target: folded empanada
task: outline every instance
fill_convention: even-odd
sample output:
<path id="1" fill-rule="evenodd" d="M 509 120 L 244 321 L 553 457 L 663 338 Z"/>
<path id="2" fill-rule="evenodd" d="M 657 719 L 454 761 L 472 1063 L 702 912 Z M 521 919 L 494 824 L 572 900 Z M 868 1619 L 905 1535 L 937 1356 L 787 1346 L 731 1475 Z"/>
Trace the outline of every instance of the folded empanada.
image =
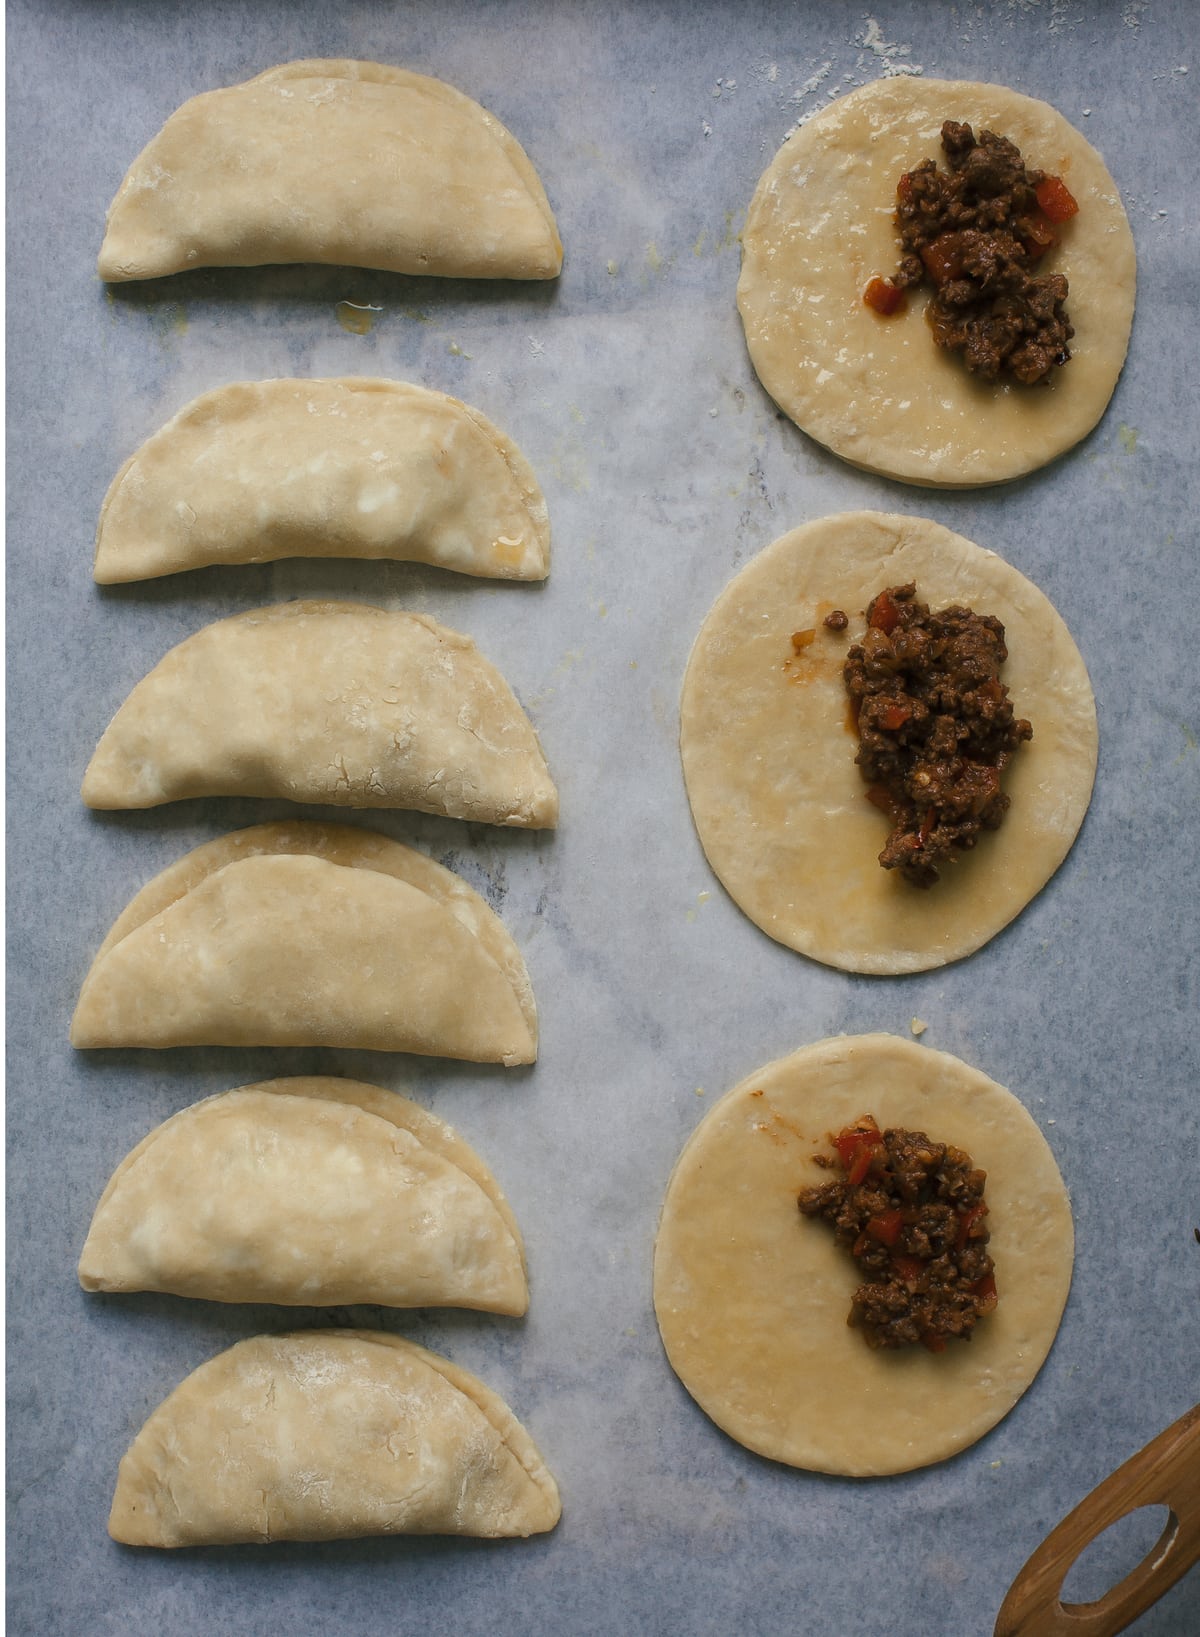
<path id="1" fill-rule="evenodd" d="M 231 383 L 204 394 L 183 408 L 124 463 L 108 490 L 100 515 L 93 572 L 98 582 L 115 583 L 161 576 L 212 564 L 259 563 L 292 556 L 411 560 L 488 578 L 543 579 L 549 570 L 549 526 L 545 501 L 530 466 L 514 443 L 474 408 L 442 393 L 396 381 L 352 378 Z"/>
<path id="2" fill-rule="evenodd" d="M 92 808 L 139 808 L 204 795 L 247 795 L 352 807 L 398 807 L 499 825 L 544 828 L 557 822 L 557 795 L 534 730 L 504 679 L 467 638 L 424 616 L 350 603 L 296 602 L 250 611 L 208 626 L 170 651 L 133 691 L 107 728 L 84 775 L 82 798 Z"/>
<path id="3" fill-rule="evenodd" d="M 374 832 L 338 825 L 267 824 L 228 835 L 195 849 L 148 883 L 116 920 L 84 981 L 71 1027 L 71 1043 L 78 1048 L 197 1045 L 318 1045 L 415 1053 L 513 1065 L 536 1059 L 537 1015 L 524 962 L 498 917 L 465 882 L 424 855 Z"/>
<path id="4" fill-rule="evenodd" d="M 80 1283 L 89 1291 L 152 1290 L 217 1301 L 312 1305 L 374 1303 L 400 1307 L 455 1306 L 516 1315 L 525 1313 L 528 1295 L 520 1233 L 503 1194 L 487 1166 L 449 1126 L 402 1096 L 372 1085 L 332 1077 L 272 1080 L 219 1094 L 178 1113 L 150 1133 L 118 1166 L 99 1201 L 79 1263 Z"/>
<path id="5" fill-rule="evenodd" d="M 135 160 L 110 207 L 99 262 L 100 277 L 109 281 L 153 278 L 192 268 L 302 262 L 367 267 L 412 274 L 544 280 L 559 275 L 563 254 L 551 208 L 536 172 L 513 135 L 479 104 L 440 80 L 381 64 L 343 60 L 305 60 L 280 65 L 245 83 L 195 96 L 179 108 Z"/>
<path id="6" fill-rule="evenodd" d="M 198 1367 L 151 1415 L 121 1462 L 108 1527 L 112 1537 L 127 1545 L 167 1547 L 287 1540 L 310 1541 L 397 1533 L 522 1537 L 554 1528 L 561 1511 L 557 1488 L 531 1438 L 503 1401 L 468 1372 L 405 1339 L 383 1332 L 329 1330 L 250 1338 Z"/>

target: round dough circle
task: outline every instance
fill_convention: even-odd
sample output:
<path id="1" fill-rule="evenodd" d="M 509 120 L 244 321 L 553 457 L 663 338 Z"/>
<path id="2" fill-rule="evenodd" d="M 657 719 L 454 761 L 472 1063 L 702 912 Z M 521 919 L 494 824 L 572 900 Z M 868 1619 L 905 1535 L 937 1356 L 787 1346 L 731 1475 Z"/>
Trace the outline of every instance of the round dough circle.
<path id="1" fill-rule="evenodd" d="M 1042 593 L 1004 560 L 929 520 L 862 511 L 819 520 L 782 536 L 749 563 L 718 598 L 697 635 L 682 687 L 680 745 L 687 791 L 701 844 L 717 877 L 744 912 L 776 940 L 829 965 L 858 973 L 889 974 L 926 970 L 971 954 L 1012 920 L 1049 880 L 1075 839 L 1090 800 L 1097 758 L 1096 706 L 1084 663 L 1061 617 Z M 1002 620 L 1010 654 L 1002 673 L 1017 713 L 1033 723 L 1033 740 L 1020 748 L 1004 778 L 1013 805 L 999 830 L 987 833 L 928 890 L 917 889 L 877 863 L 888 829 L 887 819 L 866 800 L 842 677 L 846 648 L 862 634 L 861 613 L 882 588 L 911 581 L 933 610 L 961 602 Z M 852 620 L 842 637 L 826 632 L 821 620 L 836 607 Z M 796 655 L 791 633 L 816 627 L 815 641 Z"/>
<path id="2" fill-rule="evenodd" d="M 703 1119 L 681 1153 L 667 1188 L 654 1255 L 654 1304 L 668 1360 L 695 1401 L 724 1431 L 751 1450 L 789 1465 L 852 1477 L 899 1473 L 944 1459 L 975 1442 L 1008 1412 L 1035 1377 L 1053 1342 L 1070 1286 L 1074 1235 L 1067 1194 L 1050 1149 L 1033 1120 L 1010 1092 L 955 1057 L 882 1034 L 828 1039 L 768 1065 L 725 1095 Z M 935 1356 L 922 1348 L 874 1352 L 846 1322 L 857 1273 L 824 1224 L 802 1218 L 795 1199 L 801 1188 L 829 1178 L 814 1162 L 833 1134 L 869 1111 L 882 1127 L 898 1125 L 965 1148 L 988 1175 L 986 1195 L 1000 1302 L 970 1340 Z"/>
<path id="3" fill-rule="evenodd" d="M 1098 152 L 1051 106 L 1000 86 L 893 76 L 868 84 L 833 103 L 786 140 L 760 180 L 747 215 L 737 299 L 753 364 L 764 387 L 801 429 L 855 466 L 908 482 L 936 486 L 976 486 L 1012 479 L 1045 465 L 1083 438 L 1104 414 L 1124 361 L 1133 314 L 1136 268 L 1132 235 L 1115 185 Z M 893 218 L 898 177 L 928 157 L 942 158 L 939 129 L 947 117 L 1011 138 L 1029 165 L 1062 177 L 1081 206 L 1046 265 L 1069 280 L 1067 310 L 1075 329 L 1071 360 L 1048 386 L 990 384 L 971 377 L 958 359 L 935 346 L 925 321 L 926 289 L 911 291 L 905 312 L 883 320 L 863 303 L 862 293 L 871 276 L 890 274 L 900 258 Z"/>

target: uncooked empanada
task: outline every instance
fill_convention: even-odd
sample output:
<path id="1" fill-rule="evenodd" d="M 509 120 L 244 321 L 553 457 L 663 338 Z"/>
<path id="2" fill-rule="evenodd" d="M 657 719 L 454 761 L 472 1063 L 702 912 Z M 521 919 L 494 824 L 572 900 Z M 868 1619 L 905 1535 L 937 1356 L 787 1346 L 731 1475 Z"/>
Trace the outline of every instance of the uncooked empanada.
<path id="1" fill-rule="evenodd" d="M 179 108 L 135 160 L 110 207 L 99 262 L 100 277 L 110 282 L 151 278 L 199 267 L 301 262 L 368 267 L 403 273 L 460 277 L 546 279 L 558 276 L 563 256 L 553 215 L 535 169 L 513 135 L 478 103 L 440 80 L 381 64 L 344 60 L 305 60 L 280 65 L 242 84 L 195 96 Z"/>
<path id="2" fill-rule="evenodd" d="M 561 1511 L 557 1488 L 532 1440 L 504 1402 L 468 1372 L 407 1340 L 381 1331 L 327 1330 L 250 1338 L 198 1367 L 151 1415 L 121 1462 L 109 1522 L 112 1538 L 129 1545 L 168 1547 L 287 1540 L 313 1541 L 377 1534 L 448 1534 L 519 1538 L 554 1528 Z"/>
<path id="3" fill-rule="evenodd" d="M 184 407 L 125 462 L 106 493 L 97 532 L 94 577 L 105 584 L 160 576 L 213 564 L 258 563 L 289 557 L 343 557 L 416 561 L 489 578 L 543 579 L 549 570 L 549 525 L 545 501 L 530 466 L 516 445 L 474 408 L 442 393 L 394 380 L 352 379 L 286 379 L 233 383 L 204 394 Z"/>
<path id="4" fill-rule="evenodd" d="M 210 1045 L 317 1045 L 405 1052 L 515 1065 L 536 1059 L 537 1015 L 524 962 L 500 920 L 465 882 L 424 855 L 374 832 L 344 826 L 303 823 L 263 825 L 221 837 L 192 851 L 148 883 L 126 908 L 103 942 L 82 987 L 70 1032 L 75 1047 Z"/>
<path id="5" fill-rule="evenodd" d="M 554 826 L 558 799 L 535 733 L 505 680 L 467 638 L 421 615 L 358 604 L 305 601 L 253 610 L 208 626 L 170 651 L 131 693 L 106 730 L 84 776 L 82 797 L 91 808 L 139 808 L 204 795 L 247 795 L 351 807 L 400 807 L 485 823 L 534 828 Z"/>
<path id="6" fill-rule="evenodd" d="M 503 1194 L 487 1166 L 450 1127 L 406 1098 L 375 1086 L 333 1077 L 273 1080 L 222 1093 L 179 1112 L 151 1132 L 118 1166 L 99 1201 L 80 1260 L 79 1281 L 89 1291 L 155 1290 L 208 1300 L 306 1305 L 375 1303 L 399 1307 L 455 1306 L 516 1315 L 525 1313 L 528 1296 L 520 1234 Z"/>

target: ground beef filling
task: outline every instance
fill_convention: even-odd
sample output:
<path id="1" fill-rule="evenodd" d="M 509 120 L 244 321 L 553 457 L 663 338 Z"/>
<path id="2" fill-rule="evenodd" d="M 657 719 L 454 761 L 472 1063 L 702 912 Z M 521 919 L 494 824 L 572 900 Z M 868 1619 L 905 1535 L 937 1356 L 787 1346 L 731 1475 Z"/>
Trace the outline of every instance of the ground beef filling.
<path id="1" fill-rule="evenodd" d="M 998 828 L 1011 802 L 1001 788 L 1001 775 L 1019 745 L 1033 736 L 1029 721 L 1015 718 L 1007 687 L 999 681 L 999 669 L 1007 657 L 1003 625 L 996 618 L 956 606 L 934 613 L 915 599 L 915 583 L 883 590 L 866 609 L 867 629 L 861 642 L 849 648 L 842 673 L 861 744 L 855 760 L 868 787 L 867 798 L 887 815 L 893 826 L 878 860 L 885 869 L 899 869 L 907 882 L 926 888 L 939 880 L 939 865 L 974 847 L 981 832 Z"/>
<path id="2" fill-rule="evenodd" d="M 969 1340 L 978 1321 L 994 1309 L 997 1299 L 993 1263 L 985 1248 L 989 1239 L 983 1195 L 986 1176 L 961 1149 L 932 1141 L 923 1133 L 895 1127 L 882 1131 L 868 1114 L 832 1139 L 837 1156 L 817 1156 L 823 1167 L 843 1170 L 846 1177 L 804 1189 L 797 1197 L 802 1215 L 827 1222 L 833 1229 L 837 1244 L 850 1253 L 865 1281 L 854 1291 L 848 1324 L 861 1330 L 869 1347 L 892 1349 L 919 1343 L 940 1353 L 950 1338 Z"/>
<path id="3" fill-rule="evenodd" d="M 990 382 L 1006 376 L 1028 385 L 1048 382 L 1055 368 L 1070 360 L 1069 341 L 1074 332 L 1064 308 L 1069 286 L 1062 273 L 1037 274 L 1039 259 L 1057 242 L 1054 227 L 1076 213 L 1078 206 L 1060 179 L 1026 168 L 1019 149 L 1007 138 L 982 130 L 977 141 L 970 125 L 946 120 L 940 137 L 949 169 L 943 171 L 929 158 L 899 180 L 895 220 L 904 253 L 889 286 L 899 293 L 927 279 L 935 290 L 926 312 L 938 346 L 960 354 L 968 371 Z"/>

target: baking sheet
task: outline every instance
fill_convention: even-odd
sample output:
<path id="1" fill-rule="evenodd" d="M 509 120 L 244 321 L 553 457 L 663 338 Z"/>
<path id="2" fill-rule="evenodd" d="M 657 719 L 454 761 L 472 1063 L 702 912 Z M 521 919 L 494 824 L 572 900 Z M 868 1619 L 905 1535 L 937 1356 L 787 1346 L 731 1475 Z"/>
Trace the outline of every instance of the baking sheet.
<path id="1" fill-rule="evenodd" d="M 1196 809 L 1200 726 L 1189 676 L 1198 594 L 1195 539 L 1196 65 L 1185 0 L 1013 0 L 996 6 L 796 4 L 324 3 L 13 0 L 8 9 L 8 671 L 9 1631 L 23 1633 L 417 1632 L 988 1633 L 1007 1585 L 1042 1536 L 1088 1489 L 1196 1400 Z M 107 718 L 165 649 L 217 616 L 308 593 L 421 609 L 471 634 L 508 677 L 536 723 L 563 797 L 559 832 L 527 836 L 401 813 L 351 817 L 432 852 L 489 896 L 527 956 L 542 1014 L 542 1054 L 527 1072 L 330 1050 L 71 1053 L 66 1024 L 92 952 L 136 888 L 209 836 L 288 812 L 285 804 L 203 800 L 132 815 L 86 813 L 77 784 Z M 1074 631 L 1097 688 L 1102 751 L 1095 799 L 1077 846 L 1045 893 L 979 955 L 946 970 L 898 980 L 855 979 L 802 960 L 757 932 L 708 871 L 689 818 L 676 750 L 678 685 L 697 625 L 732 572 L 787 527 L 859 505 L 927 515 L 1000 552 L 1046 591 Z M 666 1367 L 650 1306 L 650 1257 L 660 1196 L 677 1152 L 710 1101 L 760 1064 L 835 1031 L 907 1030 L 919 1015 L 925 1044 L 953 1051 L 1016 1091 L 1044 1129 L 1075 1202 L 1076 1281 L 1056 1346 L 1033 1388 L 998 1429 L 952 1462 L 885 1483 L 821 1478 L 760 1461 L 712 1427 Z M 1129 360 L 1106 418 L 1086 442 L 1051 468 L 1004 489 L 950 494 L 915 490 L 844 467 L 780 417 L 753 377 L 734 305 L 739 229 L 756 179 L 790 126 L 836 93 L 895 71 L 999 80 L 1055 103 L 1102 151 L 1124 194 L 1139 252 L 1140 293 Z M 154 1123 L 201 1096 L 261 1077 L 336 1072 L 402 1089 L 455 1125 L 493 1165 L 526 1233 L 533 1301 L 525 1321 L 454 1312 L 321 1313 L 81 1294 L 73 1270 L 92 1209 L 113 1166 Z M 316 267 L 208 272 L 106 291 L 93 272 L 105 208 L 133 156 L 183 98 L 291 58 L 345 55 L 398 63 L 451 80 L 507 122 L 540 169 L 567 249 L 562 280 L 546 286 L 474 285 Z M 554 1535 L 514 1544 L 429 1540 L 139 1554 L 113 1546 L 104 1529 L 117 1460 L 149 1411 L 196 1364 L 244 1335 L 333 1320 L 393 1329 L 454 1357 L 511 1402 L 560 1480 L 565 1516 Z M 216 570 L 101 591 L 89 578 L 96 511 L 119 462 L 192 395 L 232 378 L 333 373 L 394 375 L 476 404 L 521 444 L 546 490 L 554 531 L 553 573 L 544 588 L 474 582 L 406 564 L 298 563 Z M 1137 1625 L 1162 1637 L 1196 1631 L 1194 1576 Z M 1135 1553 L 1102 1547 L 1075 1594 L 1098 1595 Z M 362 336 L 338 323 L 344 300 L 379 308 Z"/>

